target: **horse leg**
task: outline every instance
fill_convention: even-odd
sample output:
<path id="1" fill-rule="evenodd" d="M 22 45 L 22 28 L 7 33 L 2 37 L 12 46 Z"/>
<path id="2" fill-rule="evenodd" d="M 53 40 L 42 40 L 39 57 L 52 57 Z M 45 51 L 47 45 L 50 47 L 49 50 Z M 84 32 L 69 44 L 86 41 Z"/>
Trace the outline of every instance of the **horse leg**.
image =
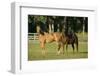
<path id="1" fill-rule="evenodd" d="M 74 44 L 72 42 L 73 53 L 74 53 Z"/>
<path id="2" fill-rule="evenodd" d="M 42 49 L 42 55 L 45 56 L 46 52 L 44 46 Z"/>
<path id="3" fill-rule="evenodd" d="M 66 49 L 68 55 L 68 44 L 66 44 Z"/>
<path id="4" fill-rule="evenodd" d="M 76 47 L 78 53 L 78 42 L 76 42 Z"/>
<path id="5" fill-rule="evenodd" d="M 75 39 L 76 49 L 78 53 L 78 37 L 76 35 Z"/>
<path id="6" fill-rule="evenodd" d="M 57 55 L 61 54 L 60 53 L 61 44 L 58 44 L 58 50 Z"/>
<path id="7" fill-rule="evenodd" d="M 62 44 L 62 48 L 63 48 L 62 52 L 64 55 L 64 44 Z"/>
<path id="8" fill-rule="evenodd" d="M 45 43 L 41 43 L 42 53 L 42 54 L 44 57 L 46 53 L 45 50 Z"/>

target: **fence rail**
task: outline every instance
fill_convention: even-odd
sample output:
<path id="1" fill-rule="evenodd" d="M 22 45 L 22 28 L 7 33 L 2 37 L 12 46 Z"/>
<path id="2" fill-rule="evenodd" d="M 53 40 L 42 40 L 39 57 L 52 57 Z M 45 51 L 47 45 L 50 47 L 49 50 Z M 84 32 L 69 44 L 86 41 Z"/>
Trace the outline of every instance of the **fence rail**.
<path id="1" fill-rule="evenodd" d="M 28 33 L 28 39 L 31 40 L 39 40 L 39 34 L 37 33 Z M 87 36 L 78 35 L 78 40 L 81 42 L 87 42 L 88 38 Z"/>
<path id="2" fill-rule="evenodd" d="M 39 38 L 39 34 L 37 33 L 28 33 L 28 39 L 31 40 L 38 40 Z"/>

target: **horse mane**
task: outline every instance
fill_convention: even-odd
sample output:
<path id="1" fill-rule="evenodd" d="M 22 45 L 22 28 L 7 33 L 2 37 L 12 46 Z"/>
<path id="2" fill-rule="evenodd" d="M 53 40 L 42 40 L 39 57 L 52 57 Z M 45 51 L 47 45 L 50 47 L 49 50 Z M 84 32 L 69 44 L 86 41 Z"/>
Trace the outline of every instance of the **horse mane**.
<path id="1" fill-rule="evenodd" d="M 64 34 L 66 36 L 68 36 L 68 29 L 65 29 Z"/>
<path id="2" fill-rule="evenodd" d="M 42 35 L 44 35 L 44 32 L 41 30 L 38 32 Z"/>

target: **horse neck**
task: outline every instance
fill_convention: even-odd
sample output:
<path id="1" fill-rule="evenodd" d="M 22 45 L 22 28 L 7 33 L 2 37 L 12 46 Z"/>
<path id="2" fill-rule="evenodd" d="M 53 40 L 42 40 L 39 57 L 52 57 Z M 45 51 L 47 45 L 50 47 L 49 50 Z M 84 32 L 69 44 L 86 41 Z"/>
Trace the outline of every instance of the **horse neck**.
<path id="1" fill-rule="evenodd" d="M 45 32 L 44 31 L 44 35 L 49 35 L 49 33 Z"/>
<path id="2" fill-rule="evenodd" d="M 66 36 L 66 31 L 65 30 L 61 32 L 62 37 L 63 36 Z"/>
<path id="3" fill-rule="evenodd" d="M 68 30 L 66 30 L 62 33 L 66 36 L 68 36 Z"/>

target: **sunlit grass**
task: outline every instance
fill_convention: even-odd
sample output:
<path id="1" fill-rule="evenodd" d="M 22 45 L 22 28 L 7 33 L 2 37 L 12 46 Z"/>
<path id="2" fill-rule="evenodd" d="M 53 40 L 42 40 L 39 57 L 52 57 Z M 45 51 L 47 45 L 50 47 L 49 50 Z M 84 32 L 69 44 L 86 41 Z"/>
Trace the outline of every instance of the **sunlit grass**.
<path id="1" fill-rule="evenodd" d="M 57 46 L 55 42 L 51 43 L 47 43 L 45 48 L 46 54 L 45 58 L 42 54 L 42 48 L 41 50 L 40 45 L 38 41 L 29 40 L 28 49 L 28 60 L 32 61 L 33 60 L 44 60 L 59 59 L 70 59 L 83 58 L 87 58 L 88 56 L 88 52 L 87 48 L 88 50 L 87 42 L 79 42 L 79 50 L 78 54 L 76 50 L 75 49 L 75 54 L 73 54 L 73 50 L 70 44 L 68 47 L 68 50 L 67 51 L 65 50 L 64 49 L 65 53 L 64 55 L 62 54 L 58 56 L 57 53 Z"/>

